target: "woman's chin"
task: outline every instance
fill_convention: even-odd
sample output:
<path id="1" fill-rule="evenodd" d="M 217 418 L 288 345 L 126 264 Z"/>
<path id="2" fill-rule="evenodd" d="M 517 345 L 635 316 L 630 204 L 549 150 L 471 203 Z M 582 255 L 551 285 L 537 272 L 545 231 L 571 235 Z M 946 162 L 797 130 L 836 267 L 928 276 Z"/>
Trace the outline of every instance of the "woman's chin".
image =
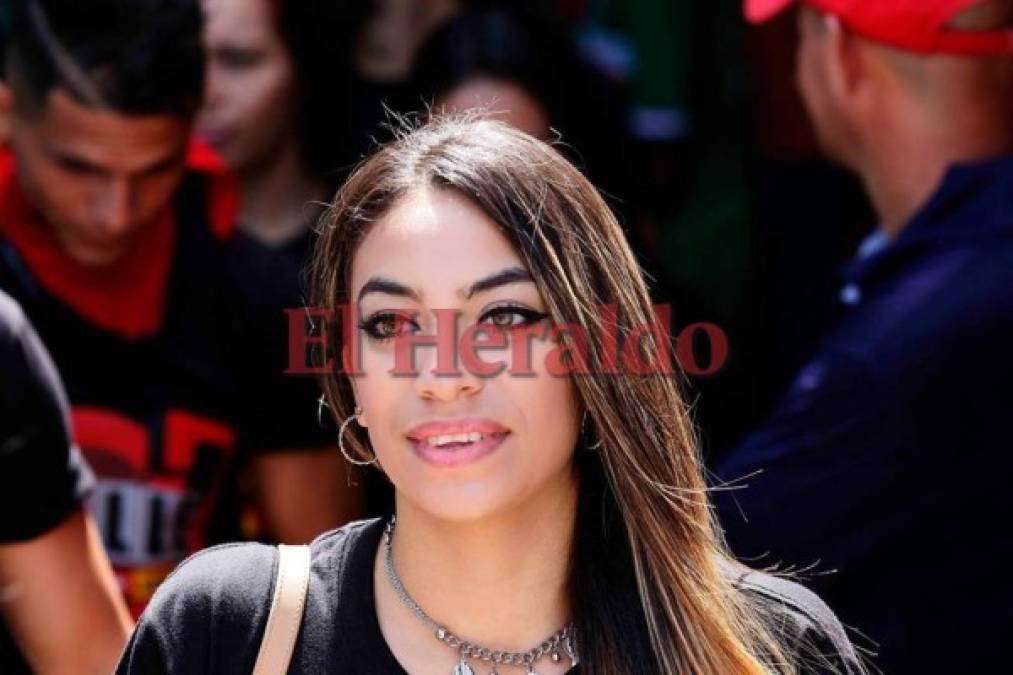
<path id="1" fill-rule="evenodd" d="M 444 521 L 458 523 L 465 523 L 485 520 L 499 514 L 508 513 L 517 508 L 520 498 L 516 496 L 511 496 L 507 487 L 501 483 L 490 481 L 471 481 L 459 484 L 419 485 L 404 490 L 400 485 L 397 489 L 413 503 L 414 508 L 422 511 L 430 517 Z"/>

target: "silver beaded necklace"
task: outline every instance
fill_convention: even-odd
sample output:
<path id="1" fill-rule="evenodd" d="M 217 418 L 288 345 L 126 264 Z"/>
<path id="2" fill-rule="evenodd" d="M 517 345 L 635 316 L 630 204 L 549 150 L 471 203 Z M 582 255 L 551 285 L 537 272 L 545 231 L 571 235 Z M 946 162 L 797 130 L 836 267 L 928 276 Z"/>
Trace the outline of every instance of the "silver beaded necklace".
<path id="1" fill-rule="evenodd" d="M 438 640 L 459 652 L 460 659 L 450 675 L 475 675 L 475 671 L 468 662 L 469 658 L 483 661 L 493 664 L 489 675 L 498 675 L 497 666 L 502 665 L 525 667 L 528 675 L 537 675 L 533 665 L 547 654 L 553 663 L 558 663 L 562 658 L 560 651 L 561 647 L 565 651 L 571 662 L 571 667 L 576 666 L 578 661 L 573 632 L 574 628 L 571 622 L 556 632 L 536 647 L 526 652 L 507 652 L 489 649 L 461 639 L 449 630 L 438 623 L 425 613 L 406 591 L 394 568 L 391 542 L 395 519 L 393 515 L 385 527 L 384 538 L 385 556 L 384 560 L 387 575 L 394 590 L 400 599 L 433 633 Z"/>

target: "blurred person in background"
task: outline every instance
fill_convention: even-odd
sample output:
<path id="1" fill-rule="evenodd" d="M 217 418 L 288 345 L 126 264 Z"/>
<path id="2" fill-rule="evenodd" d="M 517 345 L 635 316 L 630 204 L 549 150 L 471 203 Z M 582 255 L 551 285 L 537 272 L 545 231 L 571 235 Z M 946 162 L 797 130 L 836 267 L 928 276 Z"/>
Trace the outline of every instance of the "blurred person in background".
<path id="1" fill-rule="evenodd" d="M 389 120 L 389 110 L 406 111 L 417 109 L 419 102 L 410 85 L 418 51 L 433 31 L 455 14 L 465 3 L 461 0 L 371 0 L 366 18 L 353 43 L 353 70 L 346 107 L 349 125 L 346 133 L 345 156 L 357 162 L 367 155 L 379 141 L 387 139 L 389 135 L 384 126 Z"/>
<path id="2" fill-rule="evenodd" d="M 218 152 L 238 178 L 240 198 L 234 247 L 258 278 L 248 275 L 239 279 L 240 290 L 248 296 L 247 303 L 270 310 L 305 307 L 307 295 L 304 274 L 312 246 L 316 220 L 357 158 L 351 155 L 349 91 L 355 40 L 376 10 L 374 3 L 325 0 L 203 0 L 206 69 L 205 96 L 196 121 L 197 134 Z M 370 510 L 385 509 L 386 488 L 367 475 L 366 488 Z M 248 534 L 257 535 L 261 525 L 257 519 L 244 518 Z M 267 248 L 281 255 L 267 254 Z"/>
<path id="3" fill-rule="evenodd" d="M 722 481 L 743 480 L 743 489 L 722 492 L 717 503 L 731 548 L 739 555 L 834 572 L 813 577 L 812 584 L 842 616 L 878 644 L 878 664 L 886 673 L 989 672 L 1005 660 L 1004 641 L 1013 629 L 1013 586 L 1006 571 L 1010 510 L 1001 463 L 1010 446 L 1007 421 L 1013 398 L 1009 385 L 1013 372 L 1013 176 L 1013 4 L 1008 0 L 803 0 L 799 13 L 798 84 L 826 153 L 860 175 L 879 218 L 879 228 L 861 246 L 839 297 L 845 314 L 797 376 L 772 416 L 717 467 Z M 761 22 L 793 4 L 791 0 L 746 1 L 747 18 Z"/>
<path id="4" fill-rule="evenodd" d="M 200 12 L 196 0 L 14 0 L 4 86 L 0 86 L 0 115 L 10 127 L 10 148 L 0 152 L 0 287 L 18 299 L 52 354 L 68 390 L 76 439 L 99 478 L 90 502 L 131 610 L 138 613 L 162 578 L 188 553 L 216 540 L 237 538 L 236 516 L 228 508 L 238 466 L 249 462 L 268 536 L 285 541 L 304 541 L 358 513 L 358 497 L 333 449 L 333 437 L 317 423 L 316 382 L 282 375 L 288 358 L 282 309 L 247 303 L 259 294 L 248 286 L 265 275 L 247 249 L 236 250 L 233 234 L 237 197 L 234 181 L 217 155 L 190 136 L 192 119 L 201 102 L 204 74 Z"/>
<path id="5" fill-rule="evenodd" d="M 451 113 L 478 108 L 523 131 L 553 144 L 601 188 L 613 209 L 620 215 L 634 249 L 651 278 L 653 297 L 659 301 L 668 297 L 658 260 L 651 255 L 635 225 L 637 214 L 629 150 L 632 140 L 628 131 L 629 92 L 586 62 L 559 20 L 535 2 L 507 3 L 495 0 L 472 0 L 438 26 L 417 53 L 411 87 L 416 96 L 415 108 L 422 102 L 432 103 L 436 110 Z"/>
<path id="6" fill-rule="evenodd" d="M 352 44 L 369 10 L 370 3 L 317 0 L 204 0 L 207 74 L 204 102 L 197 120 L 197 131 L 221 156 L 238 177 L 241 195 L 238 225 L 246 233 L 266 245 L 291 249 L 300 265 L 304 260 L 312 222 L 337 188 L 350 159 L 342 154 L 344 123 Z"/>
<path id="7" fill-rule="evenodd" d="M 113 668 L 126 641 L 131 623 L 92 517 L 84 508 L 84 499 L 93 487 L 93 477 L 72 440 L 66 397 L 52 361 L 18 304 L 0 291 L 0 674 L 13 675 L 32 672 L 103 675 Z"/>

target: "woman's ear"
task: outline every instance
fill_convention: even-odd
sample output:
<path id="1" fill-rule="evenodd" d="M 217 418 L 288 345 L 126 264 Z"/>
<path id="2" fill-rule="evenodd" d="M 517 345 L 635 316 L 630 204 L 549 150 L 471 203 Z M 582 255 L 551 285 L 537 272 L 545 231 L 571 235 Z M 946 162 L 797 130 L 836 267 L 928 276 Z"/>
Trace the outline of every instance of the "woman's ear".
<path id="1" fill-rule="evenodd" d="M 350 386 L 351 387 L 353 398 L 353 411 L 357 408 L 361 409 L 360 398 L 353 379 Z M 363 410 L 357 417 L 357 421 L 360 426 L 364 427 L 368 426 L 367 424 L 365 412 Z"/>

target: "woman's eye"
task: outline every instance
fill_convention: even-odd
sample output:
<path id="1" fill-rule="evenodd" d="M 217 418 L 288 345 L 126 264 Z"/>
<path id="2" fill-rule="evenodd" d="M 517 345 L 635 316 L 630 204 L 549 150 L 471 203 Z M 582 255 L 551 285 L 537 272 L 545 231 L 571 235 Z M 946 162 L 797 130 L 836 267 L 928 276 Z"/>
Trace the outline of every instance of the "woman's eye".
<path id="1" fill-rule="evenodd" d="M 510 328 L 522 325 L 529 325 L 546 318 L 548 314 L 534 310 L 520 307 L 499 307 L 488 312 L 482 316 L 480 322 L 487 322 L 501 328 Z"/>
<path id="2" fill-rule="evenodd" d="M 382 312 L 374 315 L 366 320 L 360 321 L 359 328 L 367 333 L 372 339 L 382 342 L 392 339 L 406 330 L 413 326 L 417 327 L 410 316 L 391 312 Z"/>

